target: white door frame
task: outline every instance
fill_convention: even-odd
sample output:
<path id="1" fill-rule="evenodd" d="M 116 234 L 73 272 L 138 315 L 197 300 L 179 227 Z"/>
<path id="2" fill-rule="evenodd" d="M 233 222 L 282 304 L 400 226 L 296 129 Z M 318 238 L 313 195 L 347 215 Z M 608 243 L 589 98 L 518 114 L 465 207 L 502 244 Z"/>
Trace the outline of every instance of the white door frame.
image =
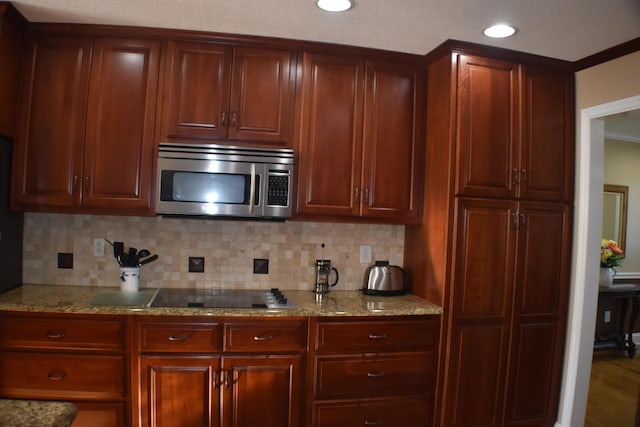
<path id="1" fill-rule="evenodd" d="M 576 145 L 576 169 L 573 241 L 572 274 L 565 350 L 564 369 L 559 410 L 556 427 L 583 427 L 585 416 L 592 359 L 598 294 L 599 249 L 601 236 L 602 206 L 604 135 L 604 117 L 610 115 L 640 108 L 640 95 L 580 110 L 580 138 Z"/>

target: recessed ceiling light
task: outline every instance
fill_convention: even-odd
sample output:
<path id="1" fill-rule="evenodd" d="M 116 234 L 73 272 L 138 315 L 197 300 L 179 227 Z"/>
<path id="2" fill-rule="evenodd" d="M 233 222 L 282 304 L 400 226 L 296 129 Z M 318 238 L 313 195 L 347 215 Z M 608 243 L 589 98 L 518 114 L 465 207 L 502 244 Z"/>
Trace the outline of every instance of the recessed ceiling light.
<path id="1" fill-rule="evenodd" d="M 495 38 L 504 38 L 512 36 L 516 32 L 515 28 L 509 25 L 505 24 L 498 24 L 487 28 L 483 32 L 483 34 L 488 37 Z"/>
<path id="2" fill-rule="evenodd" d="M 326 11 L 336 12 L 340 12 L 345 11 L 351 8 L 352 4 L 350 0 L 317 0 L 317 6 L 322 9 Z"/>

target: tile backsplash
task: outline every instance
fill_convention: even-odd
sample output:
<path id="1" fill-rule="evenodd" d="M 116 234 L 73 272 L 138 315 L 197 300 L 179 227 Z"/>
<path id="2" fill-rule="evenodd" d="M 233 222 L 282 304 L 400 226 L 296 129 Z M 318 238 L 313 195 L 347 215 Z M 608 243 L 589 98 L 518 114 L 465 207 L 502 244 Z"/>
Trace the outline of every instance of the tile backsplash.
<path id="1" fill-rule="evenodd" d="M 23 283 L 30 284 L 77 285 L 84 286 L 119 286 L 119 268 L 109 244 L 105 245 L 105 256 L 93 256 L 93 243 L 95 238 L 105 238 L 111 241 L 123 241 L 126 248 L 146 249 L 160 256 L 158 260 L 141 267 L 140 287 L 205 288 L 250 288 L 313 289 L 315 260 L 322 257 L 321 243 L 325 243 L 324 258 L 330 259 L 341 275 L 336 289 L 353 290 L 360 289 L 367 264 L 360 264 L 360 245 L 372 245 L 372 260 L 388 260 L 391 264 L 403 265 L 404 226 L 289 221 L 285 222 L 264 222 L 155 217 L 128 217 L 112 216 L 27 213 L 25 219 L 23 258 Z M 73 269 L 59 269 L 57 265 L 57 253 L 74 253 Z M 205 265 L 205 273 L 192 273 L 188 271 L 190 257 L 203 257 Z M 254 274 L 254 259 L 269 259 L 268 274 Z"/>

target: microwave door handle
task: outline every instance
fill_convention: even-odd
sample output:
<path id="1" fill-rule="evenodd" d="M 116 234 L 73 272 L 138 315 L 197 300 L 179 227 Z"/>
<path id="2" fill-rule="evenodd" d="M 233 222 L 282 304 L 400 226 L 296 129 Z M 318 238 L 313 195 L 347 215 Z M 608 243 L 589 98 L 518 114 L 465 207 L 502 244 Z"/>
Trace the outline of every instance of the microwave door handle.
<path id="1" fill-rule="evenodd" d="M 255 171 L 256 166 L 255 163 L 251 163 L 250 187 L 249 213 L 249 215 L 253 215 L 253 204 L 255 193 L 255 185 L 256 169 Z"/>

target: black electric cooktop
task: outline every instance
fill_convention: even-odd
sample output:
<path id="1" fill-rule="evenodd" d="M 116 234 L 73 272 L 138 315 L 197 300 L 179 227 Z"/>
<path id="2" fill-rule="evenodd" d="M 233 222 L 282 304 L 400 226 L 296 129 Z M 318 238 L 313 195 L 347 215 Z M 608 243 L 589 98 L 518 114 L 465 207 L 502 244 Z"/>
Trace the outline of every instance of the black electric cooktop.
<path id="1" fill-rule="evenodd" d="M 276 288 L 269 290 L 239 289 L 187 289 L 161 288 L 156 294 L 149 304 L 152 307 L 191 307 L 214 308 L 261 308 L 268 309 L 293 308 L 294 306 L 289 302 L 284 294 Z"/>

